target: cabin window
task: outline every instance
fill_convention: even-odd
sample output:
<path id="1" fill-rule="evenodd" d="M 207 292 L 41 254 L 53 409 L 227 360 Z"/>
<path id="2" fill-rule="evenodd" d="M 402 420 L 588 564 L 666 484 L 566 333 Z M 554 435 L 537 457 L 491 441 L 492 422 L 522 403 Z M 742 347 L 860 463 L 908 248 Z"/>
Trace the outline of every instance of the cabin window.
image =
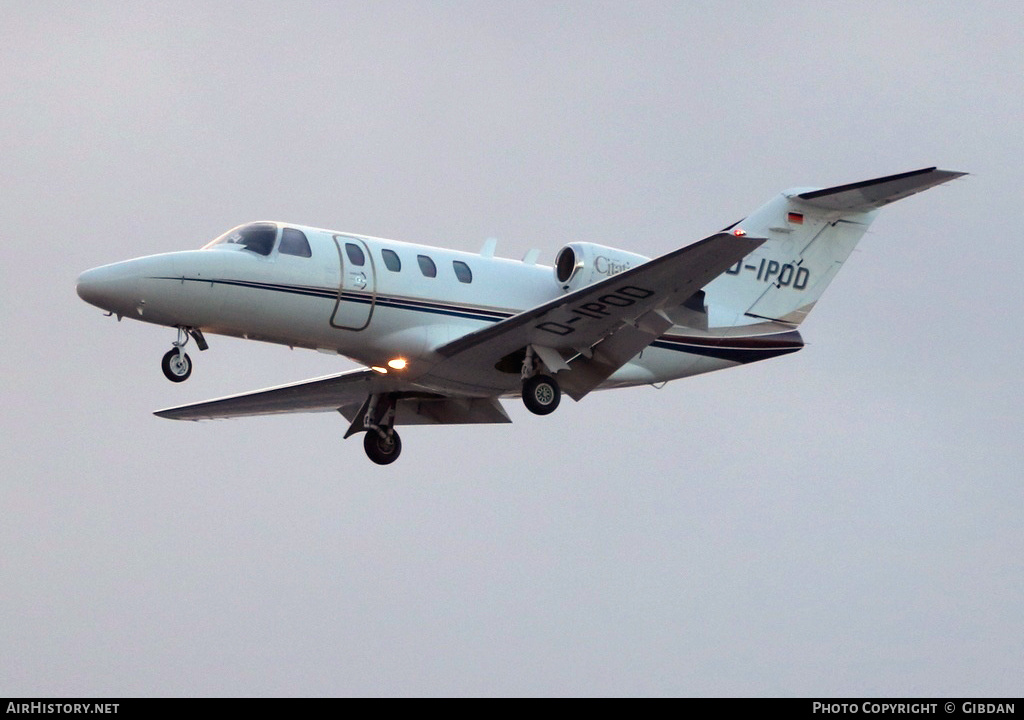
<path id="1" fill-rule="evenodd" d="M 401 269 L 401 262 L 396 252 L 389 249 L 382 249 L 382 255 L 384 263 L 388 270 L 395 272 L 399 272 Z"/>
<path id="2" fill-rule="evenodd" d="M 277 226 L 271 223 L 252 223 L 252 224 L 236 227 L 208 244 L 203 249 L 207 249 L 219 245 L 238 245 L 248 250 L 267 257 L 273 249 L 277 233 Z"/>
<path id="3" fill-rule="evenodd" d="M 302 231 L 291 228 L 284 228 L 282 231 L 282 236 L 279 248 L 279 253 L 284 254 L 307 258 L 311 257 L 311 250 L 307 239 L 305 235 Z"/>
<path id="4" fill-rule="evenodd" d="M 418 255 L 417 258 L 420 269 L 422 273 L 425 277 L 433 278 L 436 277 L 437 272 L 435 263 L 430 257 L 423 255 Z"/>
<path id="5" fill-rule="evenodd" d="M 349 261 L 356 266 L 363 266 L 365 263 L 365 255 L 360 247 L 353 243 L 346 243 L 345 248 Z"/>
<path id="6" fill-rule="evenodd" d="M 466 263 L 457 260 L 453 262 L 453 267 L 458 280 L 463 283 L 472 283 L 472 271 Z"/>

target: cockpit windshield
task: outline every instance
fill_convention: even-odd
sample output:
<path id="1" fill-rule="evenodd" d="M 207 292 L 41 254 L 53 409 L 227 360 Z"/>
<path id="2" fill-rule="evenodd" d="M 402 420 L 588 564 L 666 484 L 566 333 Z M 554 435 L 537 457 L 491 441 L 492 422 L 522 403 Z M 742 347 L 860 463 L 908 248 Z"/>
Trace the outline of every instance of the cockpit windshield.
<path id="1" fill-rule="evenodd" d="M 203 249 L 208 249 L 221 245 L 235 245 L 264 256 L 268 256 L 273 249 L 277 233 L 277 226 L 272 223 L 253 223 L 236 227 L 204 246 Z"/>

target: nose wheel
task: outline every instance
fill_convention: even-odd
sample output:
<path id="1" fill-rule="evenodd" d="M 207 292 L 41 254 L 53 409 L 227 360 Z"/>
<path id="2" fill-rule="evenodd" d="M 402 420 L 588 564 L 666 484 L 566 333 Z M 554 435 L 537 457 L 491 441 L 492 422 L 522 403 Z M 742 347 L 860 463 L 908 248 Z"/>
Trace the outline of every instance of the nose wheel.
<path id="1" fill-rule="evenodd" d="M 192 363 L 190 358 L 183 350 L 190 337 L 195 338 L 198 347 L 201 351 L 209 348 L 202 333 L 199 329 L 178 326 L 178 338 L 173 344 L 173 348 L 163 356 L 161 366 L 165 377 L 171 381 L 177 383 L 183 382 L 190 377 L 192 370 Z"/>
<path id="2" fill-rule="evenodd" d="M 183 382 L 188 379 L 192 371 L 192 363 L 189 355 L 185 353 L 178 347 L 174 347 L 163 356 L 161 366 L 164 374 L 167 379 L 173 382 L 178 383 Z"/>

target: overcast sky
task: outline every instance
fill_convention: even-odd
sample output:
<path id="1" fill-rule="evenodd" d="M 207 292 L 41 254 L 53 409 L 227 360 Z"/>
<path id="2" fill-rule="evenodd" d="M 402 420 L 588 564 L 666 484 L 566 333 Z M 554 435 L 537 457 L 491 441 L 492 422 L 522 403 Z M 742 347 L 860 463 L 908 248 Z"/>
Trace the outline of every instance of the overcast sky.
<path id="1" fill-rule="evenodd" d="M 1024 145 L 1024 6 L 1017 2 L 443 2 L 35 3 L 0 1 L 0 199 L 4 357 L 0 501 L 0 695 L 648 695 L 1020 695 L 1024 631 L 1021 222 Z M 184 385 L 167 383 L 158 367 L 174 331 L 105 317 L 73 291 L 81 270 L 134 256 L 197 247 L 241 221 L 273 219 L 475 251 L 493 235 L 500 255 L 517 258 L 536 246 L 547 264 L 566 241 L 588 240 L 653 256 L 695 241 L 742 217 L 786 187 L 847 183 L 933 165 L 972 175 L 887 207 L 801 330 L 809 345 L 798 354 L 654 388 L 599 392 L 542 418 L 509 401 L 515 425 L 407 428 L 397 465 L 373 466 L 338 415 L 304 415 L 186 424 L 153 417 L 152 410 L 348 369 L 340 358 L 214 336 Z"/>

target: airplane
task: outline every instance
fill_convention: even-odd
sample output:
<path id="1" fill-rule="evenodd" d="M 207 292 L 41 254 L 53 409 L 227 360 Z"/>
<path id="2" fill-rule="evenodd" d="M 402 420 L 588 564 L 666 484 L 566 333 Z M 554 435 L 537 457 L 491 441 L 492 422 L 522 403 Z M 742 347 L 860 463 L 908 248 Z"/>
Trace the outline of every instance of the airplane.
<path id="1" fill-rule="evenodd" d="M 345 439 L 363 431 L 365 453 L 377 465 L 394 463 L 402 450 L 397 425 L 512 422 L 499 399 L 519 395 L 532 414 L 548 415 L 557 409 L 563 392 L 579 402 L 593 390 L 651 385 L 797 352 L 804 344 L 798 329 L 882 206 L 966 174 L 932 167 L 825 189 L 795 188 L 780 193 L 749 216 L 704 239 L 655 258 L 588 242 L 569 242 L 557 252 L 553 268 L 537 264 L 538 251 L 531 251 L 520 261 L 496 257 L 492 240 L 477 254 L 279 222 L 255 222 L 235 227 L 199 249 L 147 256 L 86 270 L 77 280 L 77 295 L 120 319 L 125 317 L 177 329 L 177 338 L 162 359 L 163 374 L 176 384 L 189 378 L 193 364 L 185 348 L 191 338 L 201 352 L 208 348 L 206 335 L 224 335 L 338 354 L 361 364 L 360 369 L 158 411 L 156 416 L 184 421 L 301 412 L 339 412 L 349 423 Z"/>

